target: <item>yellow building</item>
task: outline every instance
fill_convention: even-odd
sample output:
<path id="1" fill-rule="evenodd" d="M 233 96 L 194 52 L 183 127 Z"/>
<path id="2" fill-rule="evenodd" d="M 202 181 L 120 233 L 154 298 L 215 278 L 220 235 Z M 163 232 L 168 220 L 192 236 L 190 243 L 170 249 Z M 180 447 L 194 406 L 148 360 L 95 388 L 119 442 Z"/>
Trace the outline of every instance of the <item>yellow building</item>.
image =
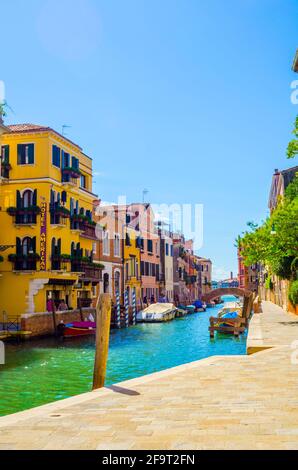
<path id="1" fill-rule="evenodd" d="M 141 284 L 140 261 L 140 253 L 139 236 L 139 232 L 132 227 L 128 225 L 124 227 L 124 247 L 123 251 L 124 255 L 124 289 L 128 291 L 130 305 L 132 305 L 132 293 L 135 289 L 137 303 L 139 306 L 141 299 Z"/>
<path id="2" fill-rule="evenodd" d="M 2 165 L 0 188 L 0 221 L 1 225 L 0 245 L 6 247 L 2 255 L 4 259 L 0 266 L 2 274 L 0 281 L 0 309 L 7 313 L 10 318 L 26 313 L 49 311 L 54 300 L 56 307 L 63 298 L 70 308 L 89 306 L 92 300 L 97 295 L 100 267 L 93 262 L 93 245 L 95 241 L 95 224 L 92 220 L 92 210 L 93 202 L 96 197 L 92 192 L 92 160 L 84 154 L 79 146 L 57 132 L 50 128 L 31 124 L 7 126 L 10 132 L 2 135 L 1 161 Z"/>

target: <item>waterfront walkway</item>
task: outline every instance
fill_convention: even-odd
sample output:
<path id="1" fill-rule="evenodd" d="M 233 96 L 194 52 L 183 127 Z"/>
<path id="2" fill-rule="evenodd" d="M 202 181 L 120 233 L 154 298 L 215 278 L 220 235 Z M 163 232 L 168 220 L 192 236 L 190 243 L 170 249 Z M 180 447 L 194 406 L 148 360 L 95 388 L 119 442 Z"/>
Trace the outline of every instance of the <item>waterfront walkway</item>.
<path id="1" fill-rule="evenodd" d="M 85 394 L 31 410 L 0 418 L 0 449 L 294 449 L 298 449 L 298 352 L 295 359 L 292 342 L 298 339 L 298 317 L 287 313 L 269 302 L 263 302 L 263 314 L 255 314 L 251 322 L 248 340 L 248 351 L 270 348 L 247 356 L 217 356 L 180 366 L 119 384 L 111 388 Z"/>

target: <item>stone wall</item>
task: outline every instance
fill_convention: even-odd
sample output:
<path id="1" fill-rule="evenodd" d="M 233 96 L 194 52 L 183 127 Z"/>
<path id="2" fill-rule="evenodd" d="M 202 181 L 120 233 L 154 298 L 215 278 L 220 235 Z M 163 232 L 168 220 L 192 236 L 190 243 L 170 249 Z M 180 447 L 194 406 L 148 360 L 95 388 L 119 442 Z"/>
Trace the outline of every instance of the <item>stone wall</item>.
<path id="1" fill-rule="evenodd" d="M 296 307 L 292 305 L 288 298 L 289 285 L 289 281 L 285 280 L 278 279 L 277 277 L 273 277 L 273 290 L 267 289 L 266 290 L 265 286 L 259 286 L 259 295 L 263 301 L 264 300 L 270 301 L 283 308 L 284 310 L 298 315 L 298 304 Z"/>
<path id="2" fill-rule="evenodd" d="M 29 331 L 32 333 L 31 337 L 37 336 L 52 335 L 54 334 L 54 327 L 53 314 L 49 312 L 41 312 L 39 313 L 25 314 L 21 316 L 21 330 L 25 331 Z M 81 321 L 81 315 L 79 310 L 69 310 L 71 311 L 60 312 L 56 312 L 56 323 L 57 325 L 63 320 L 64 323 L 68 323 L 74 321 Z M 82 311 L 84 319 L 88 317 L 90 313 L 95 317 L 95 308 L 83 308 Z"/>

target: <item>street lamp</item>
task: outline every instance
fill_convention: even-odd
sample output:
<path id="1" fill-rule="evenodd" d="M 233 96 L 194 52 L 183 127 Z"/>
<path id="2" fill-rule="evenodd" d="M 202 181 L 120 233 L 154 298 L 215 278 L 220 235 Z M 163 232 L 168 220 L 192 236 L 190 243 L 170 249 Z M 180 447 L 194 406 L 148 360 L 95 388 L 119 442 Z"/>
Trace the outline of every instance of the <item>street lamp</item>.
<path id="1" fill-rule="evenodd" d="M 276 232 L 274 224 L 272 224 L 271 230 L 270 234 L 272 235 L 276 235 Z"/>

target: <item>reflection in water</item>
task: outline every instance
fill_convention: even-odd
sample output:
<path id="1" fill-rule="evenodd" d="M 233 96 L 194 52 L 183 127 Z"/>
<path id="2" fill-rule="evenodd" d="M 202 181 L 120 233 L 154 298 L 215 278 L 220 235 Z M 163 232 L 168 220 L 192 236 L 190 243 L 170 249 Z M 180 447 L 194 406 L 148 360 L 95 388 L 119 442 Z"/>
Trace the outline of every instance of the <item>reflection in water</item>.
<path id="1" fill-rule="evenodd" d="M 8 344 L 6 348 L 6 364 L 0 367 L 0 415 L 11 413 L 85 392 L 91 390 L 94 355 L 94 337 L 63 341 L 53 338 L 31 341 L 20 345 Z M 244 335 L 238 339 L 228 335 L 221 335 L 210 341 L 208 329 L 209 323 L 209 316 L 215 316 L 219 307 L 215 307 L 204 313 L 198 313 L 163 324 L 141 324 L 127 329 L 113 330 L 111 334 L 106 385 L 111 385 L 132 378 L 203 358 L 214 355 L 239 354 L 245 354 L 246 339 Z M 126 389 L 121 391 L 119 387 L 118 392 L 123 394 Z"/>

